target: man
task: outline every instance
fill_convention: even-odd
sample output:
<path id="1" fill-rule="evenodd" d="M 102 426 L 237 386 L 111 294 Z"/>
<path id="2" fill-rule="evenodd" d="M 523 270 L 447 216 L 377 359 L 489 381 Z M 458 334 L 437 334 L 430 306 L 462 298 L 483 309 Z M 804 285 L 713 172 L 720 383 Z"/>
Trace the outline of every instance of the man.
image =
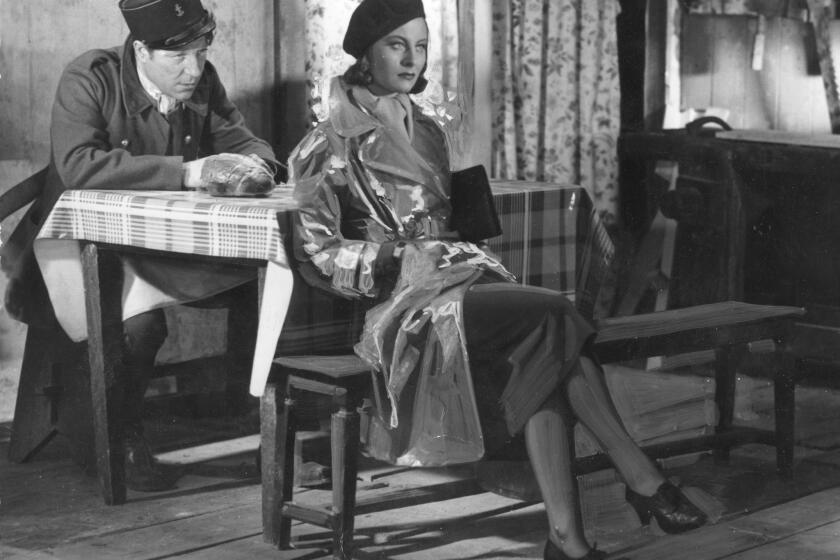
<path id="1" fill-rule="evenodd" d="M 207 61 L 207 51 L 213 39 L 215 20 L 198 0 L 120 0 L 119 6 L 131 33 L 122 47 L 87 51 L 67 66 L 58 85 L 51 121 L 51 159 L 42 196 L 35 202 L 3 248 L 3 268 L 10 278 L 5 303 L 11 315 L 31 325 L 53 327 L 57 325 L 32 248 L 33 240 L 59 196 L 66 188 L 88 188 L 170 190 L 207 188 L 214 176 L 245 171 L 273 183 L 272 173 L 279 168 L 271 147 L 248 129 L 239 110 L 229 100 L 213 65 Z M 125 366 L 118 379 L 124 396 L 123 413 L 127 486 L 140 492 L 169 489 L 175 481 L 156 465 L 142 436 L 143 397 L 155 357 L 168 332 L 161 308 L 124 318 Z M 234 289 L 252 294 L 253 271 L 216 267 L 199 267 L 170 259 L 122 255 L 123 276 L 106 282 L 112 289 L 143 283 L 171 296 L 171 301 L 195 301 Z"/>

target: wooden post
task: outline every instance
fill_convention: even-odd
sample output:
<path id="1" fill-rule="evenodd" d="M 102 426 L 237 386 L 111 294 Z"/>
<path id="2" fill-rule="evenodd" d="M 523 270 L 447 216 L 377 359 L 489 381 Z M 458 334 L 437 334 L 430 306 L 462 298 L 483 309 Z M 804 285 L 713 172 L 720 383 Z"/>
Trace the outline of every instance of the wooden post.
<path id="1" fill-rule="evenodd" d="M 815 34 L 817 54 L 827 101 L 832 133 L 836 134 L 840 133 L 840 97 L 838 93 L 835 69 L 831 48 L 830 21 L 831 17 L 830 8 L 824 0 L 808 0 L 808 5 Z"/>
<path id="2" fill-rule="evenodd" d="M 305 8 L 303 0 L 275 0 L 275 77 L 277 92 L 274 133 L 278 159 L 283 162 L 303 136 L 309 126 L 305 64 L 307 44 L 305 40 Z"/>
<path id="3" fill-rule="evenodd" d="M 458 5 L 459 23 L 459 53 L 461 105 L 466 112 L 464 123 L 464 144 L 469 150 L 464 155 L 460 167 L 482 164 L 490 175 L 491 171 L 492 137 L 492 100 L 491 96 L 492 80 L 492 4 L 485 0 L 460 0 Z"/>

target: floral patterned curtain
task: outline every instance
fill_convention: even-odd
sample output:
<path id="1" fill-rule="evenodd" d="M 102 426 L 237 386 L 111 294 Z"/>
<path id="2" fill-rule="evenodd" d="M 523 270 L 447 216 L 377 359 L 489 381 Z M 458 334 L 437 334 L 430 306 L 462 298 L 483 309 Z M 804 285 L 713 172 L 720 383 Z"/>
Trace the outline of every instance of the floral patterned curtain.
<path id="1" fill-rule="evenodd" d="M 493 13 L 493 175 L 502 178 L 579 184 L 591 192 L 600 213 L 607 224 L 614 224 L 618 218 L 617 160 L 616 143 L 620 128 L 620 104 L 616 27 L 619 5 L 616 0 L 494 0 Z"/>
<path id="2" fill-rule="evenodd" d="M 308 46 L 305 66 L 311 95 L 310 102 L 313 121 L 325 119 L 328 110 L 326 103 L 329 82 L 332 77 L 343 74 L 347 67 L 354 62 L 354 58 L 343 51 L 342 42 L 350 16 L 361 0 L 304 0 L 306 9 L 306 24 L 305 35 Z M 431 84 L 426 91 L 414 99 L 426 110 L 432 112 L 443 103 L 453 99 L 457 86 L 458 64 L 458 23 L 457 2 L 450 0 L 424 0 L 424 7 L 430 32 L 430 42 L 428 68 L 426 74 Z"/>

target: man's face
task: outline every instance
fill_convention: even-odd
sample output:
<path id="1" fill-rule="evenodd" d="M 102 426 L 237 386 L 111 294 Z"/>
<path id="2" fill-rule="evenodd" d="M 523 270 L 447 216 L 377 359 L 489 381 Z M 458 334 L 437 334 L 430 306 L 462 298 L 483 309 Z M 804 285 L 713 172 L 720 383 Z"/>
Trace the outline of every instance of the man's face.
<path id="1" fill-rule="evenodd" d="M 201 77 L 207 57 L 209 42 L 206 36 L 200 38 L 177 50 L 153 50 L 143 45 L 136 48 L 137 59 L 146 75 L 163 93 L 181 101 L 190 99 Z"/>

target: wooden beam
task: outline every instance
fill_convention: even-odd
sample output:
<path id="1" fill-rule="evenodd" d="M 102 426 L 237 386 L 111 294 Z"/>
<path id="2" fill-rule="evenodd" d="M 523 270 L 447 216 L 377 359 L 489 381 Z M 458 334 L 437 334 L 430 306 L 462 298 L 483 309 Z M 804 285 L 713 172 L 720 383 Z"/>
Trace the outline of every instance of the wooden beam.
<path id="1" fill-rule="evenodd" d="M 464 121 L 465 130 L 463 159 L 457 166 L 461 168 L 481 164 L 491 174 L 492 130 L 492 10 L 491 3 L 484 0 L 459 0 L 458 8 L 459 18 L 459 56 L 461 101 L 466 113 Z"/>
<path id="2" fill-rule="evenodd" d="M 811 22 L 814 27 L 817 53 L 826 96 L 832 133 L 836 134 L 840 133 L 840 97 L 838 93 L 835 68 L 831 48 L 831 39 L 830 24 L 831 16 L 830 9 L 824 0 L 808 0 L 808 5 L 811 16 Z"/>
<path id="3" fill-rule="evenodd" d="M 275 0 L 275 81 L 277 88 L 277 96 L 275 113 L 274 140 L 278 159 L 282 162 L 286 160 L 290 152 L 302 138 L 309 126 L 309 108 L 307 102 L 307 94 L 305 65 L 307 44 L 305 40 L 305 6 L 303 0 Z"/>

